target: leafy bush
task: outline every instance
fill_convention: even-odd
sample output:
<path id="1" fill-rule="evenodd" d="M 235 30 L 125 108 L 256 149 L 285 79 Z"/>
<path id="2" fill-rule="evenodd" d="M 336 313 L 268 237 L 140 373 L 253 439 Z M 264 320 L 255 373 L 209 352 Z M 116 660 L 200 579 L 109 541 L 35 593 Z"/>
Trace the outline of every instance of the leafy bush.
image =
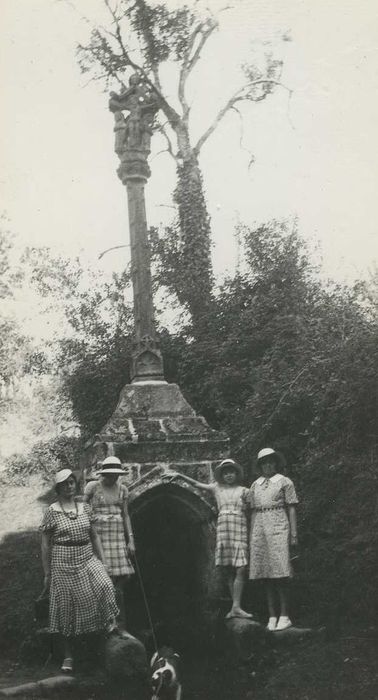
<path id="1" fill-rule="evenodd" d="M 16 485 L 21 485 L 26 484 L 30 475 L 38 474 L 42 476 L 43 480 L 47 482 L 51 482 L 51 476 L 61 469 L 68 468 L 75 470 L 79 468 L 79 459 L 83 446 L 82 440 L 78 438 L 62 435 L 43 442 L 39 442 L 34 445 L 32 450 L 27 455 L 14 454 L 5 461 L 5 467 L 0 476 L 0 483 Z"/>

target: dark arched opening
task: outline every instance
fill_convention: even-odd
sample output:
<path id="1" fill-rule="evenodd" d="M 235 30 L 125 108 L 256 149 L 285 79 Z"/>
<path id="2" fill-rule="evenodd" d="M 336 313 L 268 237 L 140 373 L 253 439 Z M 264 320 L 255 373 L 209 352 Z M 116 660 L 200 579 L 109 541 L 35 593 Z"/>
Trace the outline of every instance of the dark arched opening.
<path id="1" fill-rule="evenodd" d="M 214 557 L 214 513 L 208 504 L 188 487 L 184 488 L 176 484 L 158 484 L 132 500 L 130 509 L 137 546 L 137 560 L 147 600 L 160 643 L 177 644 L 181 649 L 184 643 L 194 639 L 203 633 L 208 622 L 215 582 L 213 561 Z M 128 616 L 133 630 L 149 630 L 149 623 L 137 575 L 133 583 L 133 605 L 129 606 Z"/>

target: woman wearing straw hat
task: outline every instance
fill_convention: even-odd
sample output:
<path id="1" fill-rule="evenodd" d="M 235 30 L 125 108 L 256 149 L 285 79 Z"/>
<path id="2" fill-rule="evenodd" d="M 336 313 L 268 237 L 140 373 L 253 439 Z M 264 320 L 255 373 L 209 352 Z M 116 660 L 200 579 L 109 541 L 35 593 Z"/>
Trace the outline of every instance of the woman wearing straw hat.
<path id="1" fill-rule="evenodd" d="M 70 469 L 64 469 L 55 474 L 55 487 L 58 498 L 46 511 L 41 524 L 42 538 L 42 560 L 45 578 L 44 585 L 45 590 L 49 589 L 49 629 L 51 633 L 59 633 L 63 636 L 65 644 L 65 656 L 62 667 L 63 671 L 72 671 L 73 665 L 71 640 L 78 635 L 104 630 L 110 632 L 116 629 L 116 618 L 118 611 L 113 584 L 104 565 L 104 555 L 100 540 L 92 521 L 89 506 L 75 501 L 76 487 L 76 478 Z"/>
<path id="2" fill-rule="evenodd" d="M 252 485 L 250 491 L 250 501 L 252 510 L 250 548 L 250 579 L 261 579 L 265 581 L 269 618 L 267 627 L 270 631 L 286 629 L 292 625 L 288 613 L 286 586 L 287 581 L 292 575 L 290 560 L 290 547 L 297 544 L 296 506 L 298 502 L 293 482 L 278 471 L 285 466 L 285 460 L 282 454 L 271 448 L 264 448 L 257 454 L 257 462 L 262 474 Z M 279 615 L 276 611 L 276 595 L 279 603 Z"/>
<path id="3" fill-rule="evenodd" d="M 130 558 L 135 552 L 134 538 L 128 510 L 128 488 L 123 484 L 119 483 L 119 477 L 126 474 L 118 457 L 109 456 L 102 463 L 100 474 L 100 480 L 89 482 L 85 488 L 84 501 L 91 505 L 94 519 L 101 542 L 108 571 L 115 585 L 120 612 L 120 620 L 125 626 L 124 593 L 125 578 L 135 573 Z"/>
<path id="4" fill-rule="evenodd" d="M 241 602 L 245 583 L 248 561 L 248 538 L 246 509 L 249 490 L 242 486 L 243 472 L 241 466 L 232 459 L 228 458 L 215 467 L 214 472 L 215 483 L 203 483 L 185 475 L 185 479 L 202 489 L 211 492 L 215 498 L 218 509 L 217 531 L 215 557 L 215 565 L 224 571 L 232 600 L 232 608 L 226 616 L 228 618 L 234 617 L 251 618 L 253 617 L 241 607 Z"/>

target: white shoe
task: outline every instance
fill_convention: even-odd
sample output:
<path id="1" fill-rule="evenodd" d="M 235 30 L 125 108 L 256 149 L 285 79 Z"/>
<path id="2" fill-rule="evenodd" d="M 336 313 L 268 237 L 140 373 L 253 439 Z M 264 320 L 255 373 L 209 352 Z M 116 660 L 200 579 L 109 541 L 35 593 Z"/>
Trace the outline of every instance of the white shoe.
<path id="1" fill-rule="evenodd" d="M 70 657 L 66 657 L 63 662 L 61 668 L 62 671 L 67 672 L 69 673 L 73 671 L 73 659 Z"/>
<path id="2" fill-rule="evenodd" d="M 267 626 L 267 630 L 272 631 L 273 631 L 276 629 L 277 623 L 277 618 L 275 617 L 270 617 Z"/>
<path id="3" fill-rule="evenodd" d="M 288 616 L 281 616 L 280 617 L 276 626 L 276 631 L 284 630 L 291 627 L 292 623 Z"/>

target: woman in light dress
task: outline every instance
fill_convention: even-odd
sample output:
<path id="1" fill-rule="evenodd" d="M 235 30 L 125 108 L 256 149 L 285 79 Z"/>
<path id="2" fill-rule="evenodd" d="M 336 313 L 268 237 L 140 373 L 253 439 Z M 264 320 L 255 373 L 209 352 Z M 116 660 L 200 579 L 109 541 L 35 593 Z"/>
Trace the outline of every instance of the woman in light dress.
<path id="1" fill-rule="evenodd" d="M 270 448 L 264 448 L 258 453 L 257 462 L 261 470 L 261 476 L 253 482 L 250 490 L 251 520 L 250 555 L 249 579 L 262 579 L 265 583 L 267 602 L 269 614 L 268 629 L 272 631 L 286 629 L 292 625 L 288 613 L 287 582 L 292 575 L 292 569 L 290 559 L 290 548 L 297 545 L 296 505 L 298 502 L 293 482 L 278 471 L 286 464 L 283 455 Z"/>

